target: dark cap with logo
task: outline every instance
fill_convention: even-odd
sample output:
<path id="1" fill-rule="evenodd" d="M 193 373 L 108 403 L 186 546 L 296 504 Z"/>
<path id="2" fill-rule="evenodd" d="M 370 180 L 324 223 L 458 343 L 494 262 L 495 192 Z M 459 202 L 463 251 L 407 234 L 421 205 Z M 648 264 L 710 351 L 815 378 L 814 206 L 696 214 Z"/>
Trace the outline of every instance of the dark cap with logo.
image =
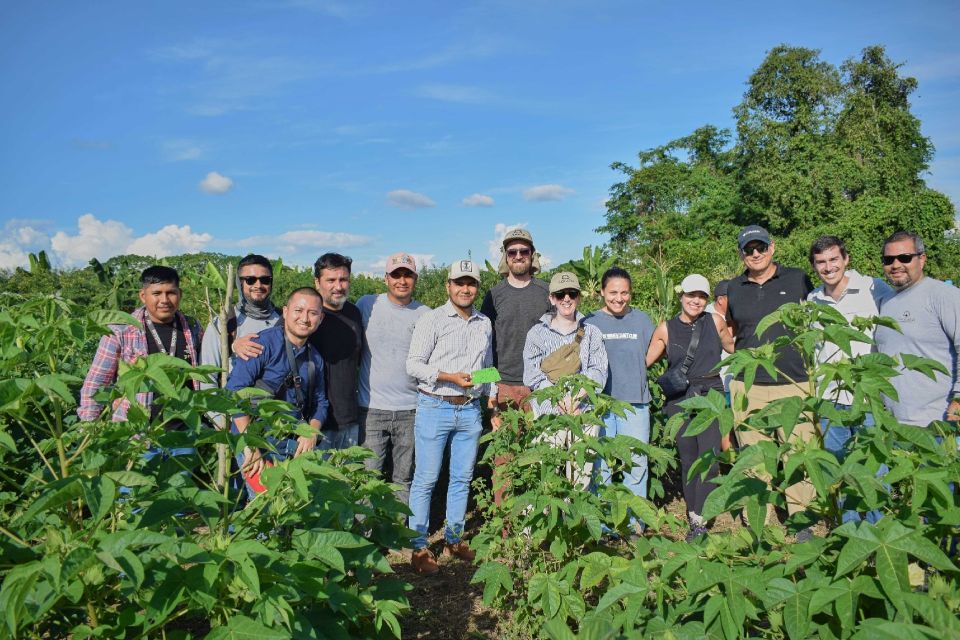
<path id="1" fill-rule="evenodd" d="M 738 247 L 741 252 L 748 243 L 756 241 L 769 245 L 771 242 L 770 237 L 766 229 L 758 225 L 750 225 L 743 228 L 738 236 Z"/>

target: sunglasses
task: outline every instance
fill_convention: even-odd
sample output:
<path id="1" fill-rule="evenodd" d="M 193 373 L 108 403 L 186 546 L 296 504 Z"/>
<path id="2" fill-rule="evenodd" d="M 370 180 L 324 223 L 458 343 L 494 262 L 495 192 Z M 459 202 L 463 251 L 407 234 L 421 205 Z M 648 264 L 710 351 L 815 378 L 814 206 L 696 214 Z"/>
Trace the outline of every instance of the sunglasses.
<path id="1" fill-rule="evenodd" d="M 526 257 L 531 255 L 531 248 L 517 248 L 507 250 L 507 255 L 512 258 L 519 256 Z"/>
<path id="2" fill-rule="evenodd" d="M 891 266 L 896 260 L 902 264 L 908 264 L 912 262 L 914 257 L 924 255 L 921 253 L 904 253 L 906 254 L 890 255 L 883 255 L 881 259 L 884 266 Z"/>
<path id="3" fill-rule="evenodd" d="M 744 256 L 750 256 L 757 252 L 761 254 L 765 254 L 769 249 L 769 245 L 765 243 L 759 243 L 754 245 L 748 246 L 741 251 Z"/>
<path id="4" fill-rule="evenodd" d="M 578 290 L 568 289 L 565 290 L 558 291 L 552 294 L 557 300 L 562 300 L 566 297 L 568 297 L 572 300 L 577 300 L 581 294 Z"/>
<path id="5" fill-rule="evenodd" d="M 268 286 L 272 285 L 273 277 L 271 276 L 243 276 L 239 278 L 239 279 L 248 286 L 252 286 L 258 281 L 262 284 Z"/>

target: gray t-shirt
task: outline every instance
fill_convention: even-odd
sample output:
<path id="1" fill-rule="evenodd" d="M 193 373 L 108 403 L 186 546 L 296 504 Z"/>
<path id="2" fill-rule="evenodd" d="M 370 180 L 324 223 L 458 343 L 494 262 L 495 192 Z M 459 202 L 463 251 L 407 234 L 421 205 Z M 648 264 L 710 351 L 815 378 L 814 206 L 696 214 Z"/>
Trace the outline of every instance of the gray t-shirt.
<path id="1" fill-rule="evenodd" d="M 586 318 L 585 323 L 594 325 L 601 331 L 609 362 L 609 373 L 604 393 L 622 401 L 634 404 L 650 402 L 651 396 L 647 380 L 646 355 L 655 327 L 649 316 L 645 312 L 631 308 L 623 316 L 618 317 L 602 311 L 597 311 Z"/>
<path id="2" fill-rule="evenodd" d="M 958 351 L 960 347 L 960 290 L 941 281 L 925 276 L 917 283 L 881 302 L 880 313 L 897 321 L 903 333 L 884 327 L 876 327 L 875 338 L 878 351 L 889 355 L 910 354 L 926 357 L 943 364 L 950 373 L 946 375 L 936 372 L 934 381 L 921 372 L 901 370 L 901 374 L 890 380 L 899 395 L 898 401 L 885 397 L 885 403 L 899 421 L 907 424 L 926 426 L 932 421 L 946 419 L 946 410 L 953 395 L 960 393 L 958 378 Z"/>
<path id="3" fill-rule="evenodd" d="M 417 381 L 406 373 L 406 361 L 415 322 L 431 308 L 415 300 L 406 306 L 399 306 L 391 302 L 386 294 L 372 295 L 362 296 L 356 303 L 361 313 L 365 337 L 360 362 L 359 385 L 359 407 L 394 411 L 415 409 L 417 401 Z"/>
<path id="4" fill-rule="evenodd" d="M 500 374 L 502 382 L 509 385 L 522 385 L 524 372 L 523 351 L 527 333 L 539 320 L 543 314 L 553 309 L 549 299 L 549 283 L 534 277 L 526 287 L 516 288 L 504 279 L 488 291 L 483 301 L 480 311 L 489 318 L 493 325 L 494 339 L 494 363 Z"/>

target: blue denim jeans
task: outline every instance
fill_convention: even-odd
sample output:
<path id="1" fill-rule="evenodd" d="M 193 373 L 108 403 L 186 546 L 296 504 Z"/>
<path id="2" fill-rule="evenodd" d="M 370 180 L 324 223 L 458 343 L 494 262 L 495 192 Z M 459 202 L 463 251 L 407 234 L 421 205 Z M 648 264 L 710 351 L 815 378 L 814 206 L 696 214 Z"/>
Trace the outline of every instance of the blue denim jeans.
<path id="1" fill-rule="evenodd" d="M 322 436 L 318 443 L 317 449 L 324 451 L 339 449 L 345 449 L 353 446 L 357 446 L 359 442 L 359 422 L 352 425 L 344 426 L 334 430 L 323 431 Z"/>
<path id="2" fill-rule="evenodd" d="M 848 426 L 836 424 L 831 424 L 827 418 L 821 418 L 820 425 L 821 431 L 824 435 L 824 449 L 834 454 L 842 462 L 848 452 L 848 444 L 855 433 L 875 426 L 875 421 L 872 413 L 865 413 L 863 424 L 855 426 Z M 862 520 L 861 514 L 853 510 L 845 510 L 841 517 L 843 524 L 850 521 L 857 522 Z M 882 513 L 878 510 L 873 510 L 864 515 L 869 523 L 876 524 L 882 517 Z M 883 477 L 890 469 L 882 463 L 876 474 L 877 477 Z M 846 411 L 850 409 L 850 405 L 835 403 L 837 410 Z M 843 507 L 841 498 L 839 506 Z"/>
<path id="3" fill-rule="evenodd" d="M 604 418 L 604 425 L 601 429 L 599 436 L 612 438 L 618 435 L 630 436 L 644 443 L 649 443 L 651 430 L 649 404 L 645 403 L 631 404 L 632 410 L 628 409 L 623 418 L 613 413 L 607 414 Z M 648 460 L 646 455 L 634 455 L 633 460 L 633 467 L 628 471 L 624 472 L 623 485 L 636 495 L 643 498 L 647 498 L 648 480 Z M 602 484 L 609 485 L 611 481 L 611 470 L 605 460 L 601 459 L 599 466 L 599 480 Z M 635 518 L 631 517 L 631 523 L 636 527 L 643 527 L 642 523 Z"/>
<path id="4" fill-rule="evenodd" d="M 426 548 L 432 492 L 440 474 L 445 448 L 450 443 L 449 480 L 446 503 L 445 540 L 450 543 L 460 542 L 463 534 L 470 485 L 473 475 L 479 440 L 482 428 L 479 402 L 475 400 L 463 405 L 458 405 L 420 393 L 418 397 L 414 429 L 415 437 L 415 470 L 410 492 L 410 510 L 409 527 L 418 533 L 413 542 L 413 549 Z"/>

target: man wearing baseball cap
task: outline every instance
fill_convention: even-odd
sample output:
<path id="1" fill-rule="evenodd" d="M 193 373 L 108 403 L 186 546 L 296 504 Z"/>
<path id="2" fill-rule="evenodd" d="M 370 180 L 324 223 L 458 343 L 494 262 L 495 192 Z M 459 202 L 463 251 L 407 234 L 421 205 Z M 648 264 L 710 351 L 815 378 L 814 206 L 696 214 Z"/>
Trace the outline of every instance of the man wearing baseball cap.
<path id="1" fill-rule="evenodd" d="M 773 261 L 776 247 L 766 229 L 755 224 L 743 228 L 738 237 L 738 249 L 746 271 L 729 281 L 727 292 L 727 317 L 734 334 L 736 350 L 758 347 L 788 334 L 782 323 L 775 323 L 760 336 L 756 336 L 756 328 L 761 320 L 785 304 L 804 301 L 813 288 L 809 277 L 800 269 L 784 267 Z M 750 389 L 746 390 L 743 371 L 730 382 L 730 392 L 733 402 L 735 421 L 742 423 L 749 413 L 760 409 L 777 399 L 804 395 L 806 390 L 802 383 L 807 381 L 806 371 L 799 352 L 789 345 L 776 350 L 775 365 L 778 371 L 776 376 L 772 376 L 762 367 L 757 368 L 755 380 Z M 786 488 L 787 510 L 790 515 L 803 511 L 815 496 L 815 489 L 808 479 Z M 741 447 L 747 447 L 771 438 L 765 433 L 742 428 L 737 434 Z M 814 425 L 809 422 L 800 422 L 793 430 L 791 439 L 809 440 L 814 434 Z M 748 404 L 744 412 L 737 409 L 736 396 L 745 394 Z M 813 534 L 808 527 L 797 534 L 797 540 L 803 542 Z M 777 439 L 782 442 L 785 434 L 781 428 L 777 433 Z M 768 505 L 768 520 L 772 517 L 773 509 Z"/>
<path id="2" fill-rule="evenodd" d="M 472 307 L 480 285 L 480 270 L 472 260 L 458 260 L 451 265 L 446 284 L 449 300 L 443 305 L 426 313 L 416 322 L 406 363 L 407 373 L 418 381 L 418 394 L 415 418 L 415 471 L 410 493 L 410 528 L 418 533 L 413 543 L 412 566 L 416 572 L 425 575 L 437 573 L 439 567 L 433 554 L 427 547 L 427 539 L 432 491 L 438 479 L 446 446 L 450 445 L 449 482 L 446 503 L 445 554 L 471 561 L 476 555 L 462 540 L 467 504 L 481 430 L 480 395 L 496 396 L 495 385 L 473 385 L 472 373 L 493 364 L 491 321 Z"/>
<path id="3" fill-rule="evenodd" d="M 406 359 L 416 321 L 431 309 L 413 298 L 418 275 L 416 261 L 409 253 L 392 254 L 386 261 L 384 278 L 388 292 L 363 296 L 356 302 L 361 315 L 364 335 L 359 374 L 359 410 L 360 444 L 374 452 L 375 457 L 364 460 L 366 467 L 382 472 L 389 452 L 392 464 L 392 482 L 400 486 L 397 499 L 407 504 L 413 471 L 414 451 L 414 418 L 417 400 L 417 381 L 406 373 Z"/>

